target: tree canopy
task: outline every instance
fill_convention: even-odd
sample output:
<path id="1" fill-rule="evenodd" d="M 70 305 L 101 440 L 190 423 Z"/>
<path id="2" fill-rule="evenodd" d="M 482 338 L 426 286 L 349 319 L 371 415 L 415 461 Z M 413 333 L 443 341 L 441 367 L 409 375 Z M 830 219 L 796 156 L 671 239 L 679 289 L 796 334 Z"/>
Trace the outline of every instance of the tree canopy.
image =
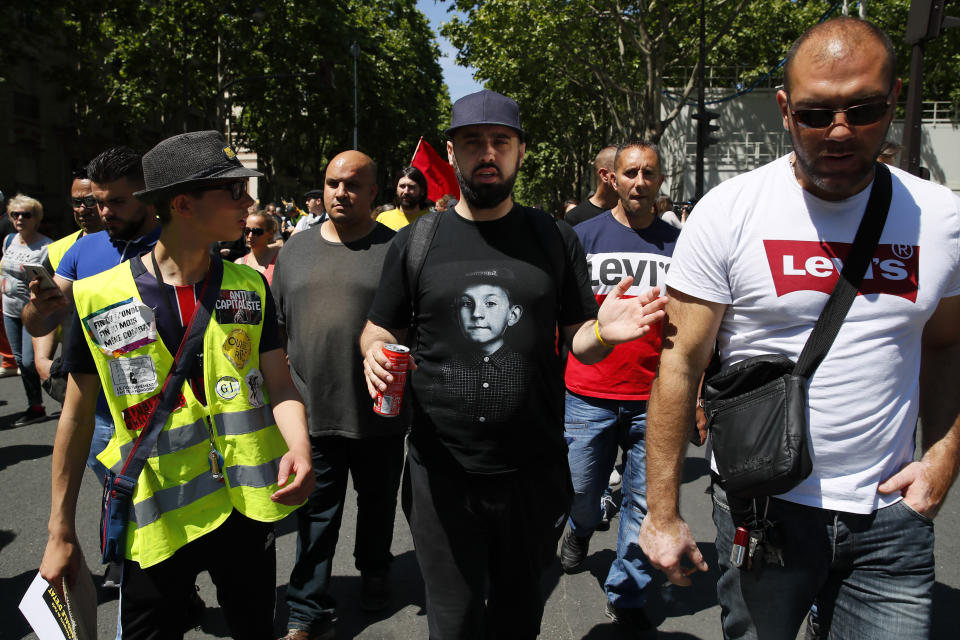
<path id="1" fill-rule="evenodd" d="M 268 179 L 266 197 L 280 197 L 320 183 L 327 159 L 353 145 L 354 93 L 352 42 L 358 43 L 359 148 L 375 158 L 383 177 L 408 163 L 420 135 L 437 140 L 450 104 L 439 63 L 439 49 L 425 17 L 415 7 L 415 0 L 347 0 L 335 3 L 318 0 L 116 0 L 108 4 L 86 0 L 56 0 L 40 6 L 25 0 L 13 0 L 3 12 L 13 19 L 1 34 L 27 44 L 27 59 L 3 45 L 0 74 L 11 64 L 31 64 L 59 87 L 63 102 L 71 105 L 71 121 L 64 127 L 65 145 L 72 136 L 88 155 L 121 142 L 143 151 L 175 132 L 205 128 L 224 130 L 228 117 L 234 143 L 257 152 Z"/>
<path id="2" fill-rule="evenodd" d="M 673 119 L 681 116 L 683 106 L 695 97 L 698 50 L 699 0 L 455 0 L 450 4 L 465 15 L 448 20 L 441 31 L 459 49 L 458 62 L 475 68 L 477 77 L 488 87 L 514 97 L 520 103 L 528 138 L 528 158 L 517 187 L 519 197 L 531 203 L 557 203 L 570 196 L 582 199 L 588 195 L 590 164 L 599 148 L 639 136 L 657 142 Z M 712 85 L 730 87 L 730 95 L 766 78 L 775 85 L 782 75 L 778 66 L 792 43 L 804 30 L 823 19 L 840 13 L 841 2 L 818 0 L 711 0 L 706 3 L 707 67 L 726 81 L 714 81 Z M 927 47 L 924 99 L 960 100 L 957 70 L 960 66 L 960 30 L 953 29 Z M 870 0 L 867 16 L 889 33 L 897 48 L 899 74 L 907 79 L 910 53 L 902 41 L 910 0 Z M 674 99 L 663 101 L 665 90 Z"/>

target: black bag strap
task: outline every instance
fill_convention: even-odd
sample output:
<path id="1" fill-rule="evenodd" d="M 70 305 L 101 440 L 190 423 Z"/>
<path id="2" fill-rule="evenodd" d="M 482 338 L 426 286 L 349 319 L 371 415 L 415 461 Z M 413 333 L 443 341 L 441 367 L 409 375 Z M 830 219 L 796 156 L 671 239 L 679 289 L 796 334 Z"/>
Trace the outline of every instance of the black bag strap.
<path id="1" fill-rule="evenodd" d="M 173 365 L 161 388 L 159 400 L 152 408 L 147 423 L 124 462 L 119 475 L 128 482 L 136 484 L 146 460 L 152 450 L 167 419 L 177 403 L 177 399 L 191 366 L 202 347 L 204 334 L 208 325 L 214 305 L 222 283 L 223 273 L 223 264 L 221 259 L 212 257 L 210 268 L 202 286 L 198 304 L 189 322 L 175 356 Z M 163 288 L 162 279 L 158 279 Z"/>
<path id="2" fill-rule="evenodd" d="M 808 378 L 814 373 L 833 343 L 855 297 L 876 249 L 886 221 L 892 194 L 892 183 L 889 170 L 883 163 L 876 163 L 873 186 L 854 240 L 835 287 L 802 351 L 794 369 L 794 375 Z"/>
<path id="3" fill-rule="evenodd" d="M 419 279 L 430 247 L 436 234 L 441 217 L 447 214 L 446 210 L 429 213 L 416 219 L 411 225 L 410 233 L 407 246 L 405 263 L 407 292 L 415 315 L 416 301 Z"/>

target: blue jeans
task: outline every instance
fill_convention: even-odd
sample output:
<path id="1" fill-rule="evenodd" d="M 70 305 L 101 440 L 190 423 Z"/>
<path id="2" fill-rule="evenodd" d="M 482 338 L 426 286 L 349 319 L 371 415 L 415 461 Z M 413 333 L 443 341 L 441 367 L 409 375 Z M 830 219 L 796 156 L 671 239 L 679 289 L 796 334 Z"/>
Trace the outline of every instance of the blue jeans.
<path id="1" fill-rule="evenodd" d="M 305 505 L 296 511 L 298 529 L 296 561 L 288 585 L 289 629 L 307 630 L 335 617 L 336 600 L 327 592 L 342 518 L 347 482 L 347 473 L 351 474 L 357 495 L 358 510 L 354 554 L 356 568 L 363 573 L 381 574 L 387 572 L 392 558 L 390 547 L 392 542 L 395 513 L 403 463 L 404 435 L 355 439 L 337 436 L 311 436 L 312 456 L 316 485 Z"/>
<path id="2" fill-rule="evenodd" d="M 24 327 L 21 319 L 4 315 L 3 319 L 5 329 L 15 360 L 21 371 L 21 378 L 29 406 L 43 406 L 41 381 L 34 365 L 34 354 L 31 337 Z"/>
<path id="3" fill-rule="evenodd" d="M 737 508 L 732 516 L 729 502 L 721 487 L 715 483 L 713 516 L 717 529 L 716 547 L 722 574 L 717 587 L 724 637 L 731 638 L 794 639 L 810 607 L 816 603 L 821 637 L 840 638 L 867 638 L 875 640 L 929 637 L 932 591 L 934 583 L 933 523 L 902 501 L 866 515 L 833 511 L 772 499 L 767 518 L 779 523 L 785 566 L 746 571 L 731 567 L 729 560 Z"/>
<path id="4" fill-rule="evenodd" d="M 88 454 L 87 465 L 95 474 L 102 487 L 107 469 L 97 458 L 96 456 L 105 449 L 114 433 L 114 424 L 110 414 L 101 412 L 99 406 L 95 414 L 94 426 L 94 430 L 91 442 L 91 446 Z"/>
<path id="5" fill-rule="evenodd" d="M 574 497 L 569 524 L 574 535 L 585 537 L 591 535 L 602 517 L 601 497 L 607 485 L 620 448 L 624 451 L 626 460 L 622 477 L 622 502 L 620 515 L 616 558 L 610 568 L 604 587 L 608 598 L 617 608 L 638 608 L 644 606 L 646 598 L 644 591 L 652 576 L 650 564 L 638 545 L 639 530 L 647 510 L 645 437 L 647 402 L 610 400 L 586 397 L 566 392 L 565 436 L 568 447 L 568 458 L 574 489 Z"/>

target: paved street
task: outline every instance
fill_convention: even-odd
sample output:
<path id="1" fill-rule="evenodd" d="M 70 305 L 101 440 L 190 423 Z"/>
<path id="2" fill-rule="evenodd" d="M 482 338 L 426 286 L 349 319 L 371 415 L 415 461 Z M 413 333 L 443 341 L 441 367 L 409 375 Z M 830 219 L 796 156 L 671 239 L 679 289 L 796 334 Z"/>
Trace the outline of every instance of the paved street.
<path id="1" fill-rule="evenodd" d="M 0 429 L 0 608 L 0 640 L 35 638 L 16 606 L 36 571 L 44 549 L 49 501 L 49 471 L 56 419 L 20 428 L 10 426 L 16 414 L 24 409 L 24 394 L 19 378 L 0 379 Z M 332 591 L 339 603 L 338 638 L 372 640 L 427 638 L 422 585 L 405 521 L 398 511 L 393 548 L 396 558 L 393 568 L 394 594 L 385 612 L 372 616 L 359 611 L 359 575 L 352 565 L 354 506 L 352 494 L 349 498 L 332 579 Z M 551 640 L 626 638 L 603 615 L 602 584 L 614 553 L 616 526 L 611 531 L 597 533 L 592 541 L 587 571 L 571 576 L 562 575 L 557 562 L 545 578 L 544 587 L 549 594 L 541 637 Z M 661 622 L 661 637 L 672 639 L 719 639 L 719 611 L 714 590 L 716 572 L 697 576 L 693 587 L 684 589 L 663 586 L 659 580 L 651 590 L 650 613 Z M 960 556 L 960 499 L 955 491 L 938 518 L 937 563 L 933 638 L 956 638 L 957 613 L 960 609 Z M 692 450 L 686 465 L 683 489 L 683 510 L 711 567 L 716 565 L 708 495 L 704 495 L 708 473 L 700 450 Z M 99 509 L 99 486 L 91 473 L 87 471 L 80 496 L 78 529 L 91 571 L 103 575 L 96 556 Z M 283 601 L 285 585 L 295 554 L 295 536 L 290 520 L 278 525 L 278 606 L 276 630 L 280 636 L 286 613 Z M 216 603 L 213 586 L 205 574 L 200 577 L 201 594 L 208 606 L 202 627 L 186 635 L 189 639 L 228 637 Z M 100 591 L 99 638 L 113 638 L 117 608 L 115 592 Z M 47 399 L 48 412 L 57 408 L 54 402 Z"/>

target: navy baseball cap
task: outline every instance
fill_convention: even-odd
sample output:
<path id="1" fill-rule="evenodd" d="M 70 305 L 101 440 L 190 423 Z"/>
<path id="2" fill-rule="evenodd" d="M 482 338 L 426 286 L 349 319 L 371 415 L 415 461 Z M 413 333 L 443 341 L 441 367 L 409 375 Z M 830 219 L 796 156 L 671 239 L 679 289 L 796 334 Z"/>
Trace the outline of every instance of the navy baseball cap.
<path id="1" fill-rule="evenodd" d="M 453 105 L 451 126 L 445 130 L 445 135 L 450 138 L 456 129 L 464 126 L 475 125 L 502 125 L 516 130 L 522 137 L 524 133 L 521 124 L 518 102 L 495 91 L 483 90 L 458 99 Z"/>

